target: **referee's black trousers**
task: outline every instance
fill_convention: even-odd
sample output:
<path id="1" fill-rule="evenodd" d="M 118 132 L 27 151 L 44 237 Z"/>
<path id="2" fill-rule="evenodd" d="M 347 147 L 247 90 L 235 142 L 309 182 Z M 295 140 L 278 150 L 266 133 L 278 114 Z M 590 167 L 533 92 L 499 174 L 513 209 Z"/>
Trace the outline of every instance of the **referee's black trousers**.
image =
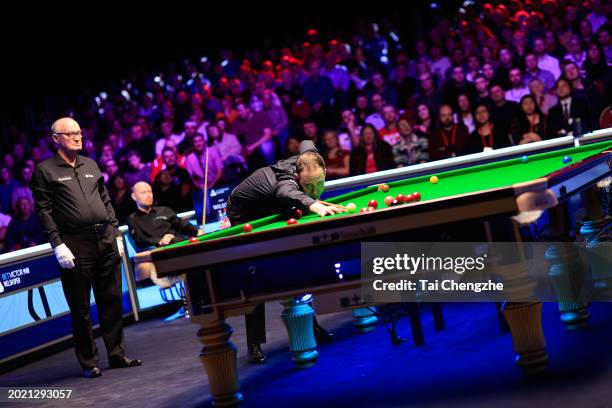
<path id="1" fill-rule="evenodd" d="M 83 369 L 98 366 L 98 351 L 95 343 L 90 315 L 90 294 L 92 287 L 96 303 L 101 332 L 107 351 L 109 360 L 124 356 L 122 324 L 122 293 L 121 266 L 114 229 L 111 225 L 107 225 L 97 231 L 91 228 L 61 233 L 62 240 L 71 251 L 75 257 L 73 269 L 63 269 L 61 279 L 63 290 L 69 306 L 72 319 L 72 326 L 76 356 Z"/>

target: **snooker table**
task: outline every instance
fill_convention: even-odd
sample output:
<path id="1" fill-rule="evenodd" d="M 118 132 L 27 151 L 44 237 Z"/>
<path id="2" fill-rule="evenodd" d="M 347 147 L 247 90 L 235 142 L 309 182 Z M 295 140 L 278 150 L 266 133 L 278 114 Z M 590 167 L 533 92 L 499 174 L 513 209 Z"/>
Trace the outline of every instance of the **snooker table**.
<path id="1" fill-rule="evenodd" d="M 509 220 L 515 235 L 505 239 L 521 241 L 518 227 L 533 224 L 546 214 L 553 222 L 558 240 L 565 240 L 572 227 L 568 219 L 567 204 L 573 196 L 583 195 L 587 214 L 582 228 L 586 234 L 595 234 L 609 222 L 595 192 L 612 174 L 612 141 L 607 140 L 582 146 L 560 149 L 528 156 L 526 160 L 519 157 L 388 182 L 389 192 L 379 191 L 377 184 L 327 199 L 340 204 L 355 203 L 358 209 L 373 199 L 379 203 L 377 211 L 346 213 L 321 218 L 315 215 L 304 215 L 296 225 L 288 225 L 284 216 L 274 215 L 251 222 L 254 230 L 245 234 L 240 225 L 199 237 L 196 243 L 184 242 L 138 254 L 135 262 L 153 262 L 160 277 L 184 274 L 193 323 L 201 325 L 197 335 L 204 346 L 200 356 L 208 374 L 214 406 L 238 406 L 242 400 L 237 373 L 236 348 L 230 340 L 232 329 L 225 322 L 225 317 L 249 313 L 259 303 L 276 300 L 283 301 L 287 312 L 283 317 L 296 352 L 311 353 L 316 345 L 310 332 L 303 328 L 312 326 L 312 309 L 294 298 L 308 292 L 321 297 L 336 299 L 335 310 L 369 307 L 359 299 L 360 278 L 359 263 L 361 242 L 371 240 L 394 241 L 411 241 L 411 232 L 460 225 L 456 230 L 468 241 L 471 227 L 497 219 Z M 506 304 L 503 311 L 512 335 L 517 364 L 526 371 L 543 370 L 548 359 L 541 323 L 541 302 Z M 569 321 L 577 327 L 588 317 L 585 304 L 559 305 Z M 417 202 L 388 207 L 383 202 L 384 196 L 420 192 L 422 199 Z M 432 174 L 439 178 L 436 184 L 429 182 Z"/>

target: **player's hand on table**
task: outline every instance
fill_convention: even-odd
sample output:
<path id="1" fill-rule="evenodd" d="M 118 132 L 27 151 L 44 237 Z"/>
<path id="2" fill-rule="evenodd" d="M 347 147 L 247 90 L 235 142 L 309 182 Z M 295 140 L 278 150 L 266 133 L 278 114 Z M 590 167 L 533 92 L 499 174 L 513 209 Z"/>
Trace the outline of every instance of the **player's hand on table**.
<path id="1" fill-rule="evenodd" d="M 328 206 L 323 204 L 319 202 L 316 202 L 309 206 L 309 211 L 310 211 L 317 214 L 322 217 L 328 215 L 332 215 L 338 213 L 344 212 L 345 210 L 339 207 L 335 206 Z"/>
<path id="2" fill-rule="evenodd" d="M 75 267 L 74 261 L 75 257 L 70 250 L 66 245 L 62 243 L 62 244 L 54 248 L 54 253 L 58 262 L 62 268 L 67 269 L 71 269 Z"/>
<path id="3" fill-rule="evenodd" d="M 159 245 L 162 246 L 169 245 L 175 236 L 171 234 L 165 234 L 159 242 Z"/>

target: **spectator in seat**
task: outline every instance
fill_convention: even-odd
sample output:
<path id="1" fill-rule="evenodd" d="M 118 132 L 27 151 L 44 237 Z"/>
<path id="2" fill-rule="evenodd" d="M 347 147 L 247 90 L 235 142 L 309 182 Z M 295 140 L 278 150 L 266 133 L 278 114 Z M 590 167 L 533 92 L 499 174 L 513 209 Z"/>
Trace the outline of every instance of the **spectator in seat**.
<path id="1" fill-rule="evenodd" d="M 484 104 L 491 105 L 492 103 L 490 96 L 489 89 L 489 82 L 487 78 L 481 74 L 475 75 L 474 83 L 477 94 L 476 96 L 475 105 Z"/>
<path id="2" fill-rule="evenodd" d="M 401 138 L 400 134 L 397 127 L 397 114 L 396 110 L 394 106 L 388 104 L 383 107 L 382 112 L 382 116 L 385 123 L 383 127 L 379 129 L 379 133 L 380 137 L 392 147 L 396 144 L 400 142 Z"/>
<path id="3" fill-rule="evenodd" d="M 395 168 L 395 164 L 391 147 L 385 142 L 381 140 L 375 127 L 370 124 L 367 124 L 362 127 L 360 137 L 360 143 L 351 151 L 350 162 L 350 176 L 373 173 L 379 171 Z"/>
<path id="4" fill-rule="evenodd" d="M 429 152 L 431 160 L 437 160 L 444 159 L 461 155 L 465 152 L 469 138 L 469 134 L 466 126 L 462 123 L 454 123 L 453 118 L 453 108 L 449 105 L 444 105 L 440 107 L 438 119 L 440 125 L 433 131 L 429 140 Z"/>
<path id="5" fill-rule="evenodd" d="M 510 129 L 510 125 L 513 119 L 519 114 L 520 110 L 518 103 L 506 100 L 505 92 L 501 85 L 495 84 L 490 88 L 491 97 L 493 104 L 490 109 L 491 116 L 500 138 L 506 138 L 510 144 L 511 142 Z"/>
<path id="6" fill-rule="evenodd" d="M 131 212 L 133 212 L 135 207 L 133 202 L 129 196 L 129 190 L 127 187 L 127 183 L 123 175 L 117 172 L 109 178 L 108 185 L 108 190 L 115 213 L 119 223 L 124 223 Z"/>
<path id="7" fill-rule="evenodd" d="M 294 136 L 290 136 L 287 140 L 285 147 L 285 158 L 288 158 L 299 154 L 300 139 Z"/>
<path id="8" fill-rule="evenodd" d="M 176 151 L 170 147 L 166 147 L 162 152 L 162 159 L 164 163 L 164 168 L 155 178 L 153 186 L 156 198 L 159 200 L 155 204 L 172 208 L 175 212 L 183 212 L 191 209 L 192 199 L 192 181 L 188 171 L 178 165 L 178 156 Z"/>
<path id="9" fill-rule="evenodd" d="M 545 71 L 551 72 L 556 80 L 561 76 L 561 71 L 558 59 L 548 54 L 545 41 L 541 38 L 536 38 L 534 41 L 534 53 L 537 59 L 537 63 L 539 68 Z"/>
<path id="10" fill-rule="evenodd" d="M 136 210 L 130 214 L 127 220 L 130 234 L 139 250 L 145 250 L 168 245 L 204 233 L 187 221 L 181 220 L 171 208 L 154 205 L 154 196 L 150 185 L 145 182 L 138 182 L 132 189 L 131 198 L 136 205 Z M 136 271 L 138 281 L 149 278 L 157 285 L 163 288 L 168 288 L 176 282 L 177 278 L 158 278 L 154 265 L 150 263 L 138 264 Z"/>
<path id="11" fill-rule="evenodd" d="M 476 105 L 475 116 L 475 120 L 476 128 L 470 135 L 466 153 L 476 153 L 499 148 L 510 146 L 509 140 L 505 134 L 500 134 L 491 119 L 488 104 L 481 104 Z"/>
<path id="12" fill-rule="evenodd" d="M 182 140 L 181 136 L 173 133 L 173 124 L 169 121 L 165 121 L 160 126 L 162 137 L 156 142 L 155 147 L 155 152 L 156 156 L 161 156 L 163 150 L 167 142 L 171 142 L 174 146 L 178 146 Z"/>
<path id="13" fill-rule="evenodd" d="M 7 228 L 6 241 L 6 247 L 8 251 L 12 251 L 34 246 L 41 244 L 45 242 L 45 237 L 42 231 L 42 227 L 37 215 L 33 212 L 33 201 L 25 197 L 17 199 L 14 211 L 15 216 L 11 220 Z"/>
<path id="14" fill-rule="evenodd" d="M 11 199 L 13 194 L 13 190 L 19 185 L 12 177 L 12 173 L 9 167 L 4 166 L 0 170 L 0 213 L 7 214 L 12 213 Z"/>
<path id="15" fill-rule="evenodd" d="M 533 78 L 529 83 L 530 94 L 534 97 L 537 103 L 540 110 L 543 114 L 548 115 L 548 112 L 551 107 L 557 104 L 557 97 L 547 92 L 545 92 L 543 83 L 537 78 Z"/>
<path id="16" fill-rule="evenodd" d="M 215 147 L 207 147 L 204 138 L 203 134 L 195 133 L 193 140 L 193 151 L 187 156 L 186 163 L 186 169 L 189 173 L 193 182 L 193 204 L 198 221 L 202 219 L 203 211 L 203 203 L 205 182 L 206 156 L 206 151 L 208 151 L 208 165 L 207 188 L 206 194 L 209 194 L 211 188 L 216 187 L 223 179 L 223 164 L 219 150 Z M 211 201 L 207 199 L 207 204 Z"/>
<path id="17" fill-rule="evenodd" d="M 385 101 L 382 96 L 382 95 L 378 93 L 374 93 L 371 97 L 371 101 L 373 112 L 365 118 L 365 123 L 373 125 L 377 130 L 382 128 L 385 124 L 382 113 L 382 110 L 385 105 Z"/>
<path id="18" fill-rule="evenodd" d="M 555 85 L 555 78 L 553 74 L 549 71 L 544 70 L 539 67 L 537 57 L 534 52 L 528 52 L 525 57 L 525 83 L 527 86 L 532 79 L 539 79 L 544 86 L 544 91 L 547 92 L 553 89 Z"/>
<path id="19" fill-rule="evenodd" d="M 249 106 L 241 99 L 236 104 L 236 109 L 239 115 L 232 125 L 231 131 L 239 138 L 245 147 L 249 168 L 253 171 L 264 166 L 273 164 L 276 159 L 275 145 L 272 134 L 272 124 L 267 114 L 263 112 L 253 112 Z"/>
<path id="20" fill-rule="evenodd" d="M 311 119 L 307 119 L 302 123 L 302 128 L 304 139 L 312 141 L 319 152 L 325 152 L 325 145 L 322 140 L 319 129 L 315 121 Z"/>
<path id="21" fill-rule="evenodd" d="M 127 164 L 127 168 L 124 174 L 127 185 L 128 191 L 137 181 L 149 181 L 151 176 L 151 168 L 150 164 L 142 163 L 141 158 L 139 151 L 135 150 L 131 150 L 126 153 Z"/>
<path id="22" fill-rule="evenodd" d="M 8 228 L 8 226 L 11 220 L 11 216 L 7 214 L 0 212 L 0 253 L 1 253 L 5 252 L 6 248 L 6 240 Z"/>
<path id="23" fill-rule="evenodd" d="M 587 100 L 580 95 L 573 95 L 571 86 L 569 81 L 561 77 L 557 82 L 556 87 L 556 92 L 559 102 L 549 110 L 548 131 L 548 138 L 554 138 L 566 135 L 574 131 L 575 122 L 579 118 L 584 131 L 586 131 L 585 124 L 589 124 L 589 105 Z"/>
<path id="24" fill-rule="evenodd" d="M 434 127 L 434 120 L 432 116 L 430 107 L 425 104 L 419 104 L 417 107 L 417 116 L 416 123 L 414 126 L 414 131 L 423 135 L 428 138 L 432 131 Z"/>
<path id="25" fill-rule="evenodd" d="M 508 101 L 519 102 L 523 96 L 529 94 L 529 89 L 525 85 L 523 78 L 522 71 L 518 68 L 512 68 L 509 72 L 509 81 L 511 86 L 506 92 L 506 98 Z"/>
<path id="26" fill-rule="evenodd" d="M 361 126 L 357 122 L 356 117 L 352 110 L 348 109 L 344 109 L 341 114 L 341 118 L 342 122 L 339 128 L 338 133 L 341 148 L 350 151 L 354 145 L 355 147 L 359 142 L 359 134 Z"/>
<path id="27" fill-rule="evenodd" d="M 455 113 L 454 118 L 455 123 L 463 123 L 467 128 L 469 133 L 473 132 L 475 128 L 475 123 L 474 117 L 472 113 L 470 100 L 468 96 L 464 94 L 460 94 L 457 99 L 457 103 L 458 109 L 457 113 Z"/>
<path id="28" fill-rule="evenodd" d="M 467 95 L 470 100 L 475 100 L 476 96 L 476 91 L 473 85 L 466 80 L 465 72 L 462 66 L 456 66 L 452 68 L 451 80 L 444 86 L 443 95 L 443 99 L 445 103 L 451 105 L 455 108 L 457 107 L 457 99 L 460 94 Z"/>
<path id="29" fill-rule="evenodd" d="M 350 152 L 341 148 L 337 133 L 332 130 L 326 130 L 323 135 L 323 140 L 326 147 L 324 157 L 326 168 L 326 179 L 336 179 L 346 177 L 349 175 L 350 168 L 349 164 L 350 156 Z"/>
<path id="30" fill-rule="evenodd" d="M 395 163 L 397 167 L 402 167 L 415 164 L 424 163 L 429 160 L 428 139 L 421 134 L 415 133 L 409 121 L 405 118 L 401 118 L 397 123 L 397 127 L 401 138 L 400 142 L 391 147 Z"/>
<path id="31" fill-rule="evenodd" d="M 535 99 L 532 95 L 525 95 L 520 102 L 521 113 L 513 120 L 511 127 L 511 131 L 513 138 L 515 144 L 523 144 L 541 141 L 547 137 L 547 117 L 543 114 L 541 112 Z"/>

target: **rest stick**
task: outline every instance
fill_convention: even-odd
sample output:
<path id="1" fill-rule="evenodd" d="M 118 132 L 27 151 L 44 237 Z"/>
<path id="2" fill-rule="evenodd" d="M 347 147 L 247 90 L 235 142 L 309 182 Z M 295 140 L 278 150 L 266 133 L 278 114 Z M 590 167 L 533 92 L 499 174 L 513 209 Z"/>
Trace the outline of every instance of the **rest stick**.
<path id="1" fill-rule="evenodd" d="M 207 146 L 205 156 L 205 163 L 204 186 L 203 208 L 202 225 L 203 230 L 205 230 L 206 221 L 207 205 L 207 194 L 208 172 L 209 153 L 209 149 Z"/>

